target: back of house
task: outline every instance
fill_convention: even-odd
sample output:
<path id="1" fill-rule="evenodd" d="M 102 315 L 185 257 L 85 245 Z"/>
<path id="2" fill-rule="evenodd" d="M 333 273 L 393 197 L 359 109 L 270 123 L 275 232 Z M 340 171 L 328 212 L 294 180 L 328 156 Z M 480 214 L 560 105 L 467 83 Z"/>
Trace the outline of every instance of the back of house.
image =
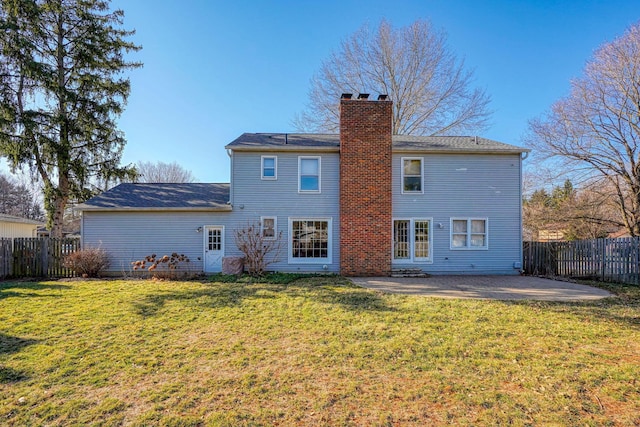
<path id="1" fill-rule="evenodd" d="M 268 269 L 289 272 L 329 272 L 352 276 L 386 276 L 398 271 L 423 272 L 433 274 L 519 274 L 522 256 L 522 211 L 521 207 L 522 155 L 527 149 L 473 136 L 410 136 L 392 135 L 392 103 L 383 96 L 376 100 L 344 94 L 340 102 L 340 134 L 245 133 L 226 146 L 231 162 L 230 184 L 121 184 L 79 206 L 83 213 L 82 236 L 84 246 L 100 246 L 110 253 L 112 260 L 111 273 L 130 273 L 132 262 L 153 254 L 161 255 L 179 253 L 189 257 L 192 272 L 221 272 L 223 257 L 241 256 L 234 239 L 235 231 L 256 224 L 265 239 L 281 239 L 281 251 Z"/>

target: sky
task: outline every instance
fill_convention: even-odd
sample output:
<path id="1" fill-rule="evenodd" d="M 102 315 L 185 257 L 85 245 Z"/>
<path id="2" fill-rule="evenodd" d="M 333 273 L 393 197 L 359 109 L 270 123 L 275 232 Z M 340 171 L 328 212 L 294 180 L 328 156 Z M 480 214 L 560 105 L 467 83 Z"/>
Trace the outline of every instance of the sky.
<path id="1" fill-rule="evenodd" d="M 131 55 L 130 59 L 143 62 L 145 67 L 128 72 L 132 87 L 127 106 L 118 123 L 128 140 L 123 157 L 124 164 L 146 161 L 176 162 L 192 172 L 198 182 L 229 182 L 229 159 L 223 147 L 245 132 L 296 132 L 291 120 L 307 105 L 310 80 L 321 64 L 348 37 L 364 24 L 376 26 L 384 18 L 394 27 L 406 26 L 418 19 L 426 19 L 447 34 L 449 47 L 475 74 L 475 86 L 484 89 L 491 98 L 492 126 L 479 136 L 521 146 L 530 120 L 541 115 L 557 100 L 569 94 L 571 78 L 580 77 L 585 64 L 600 45 L 622 35 L 627 27 L 640 21 L 640 3 L 636 0 L 527 1 L 457 0 L 255 0 L 112 0 L 112 7 L 125 11 L 124 27 L 137 31 L 129 40 L 142 46 L 142 50 Z"/>

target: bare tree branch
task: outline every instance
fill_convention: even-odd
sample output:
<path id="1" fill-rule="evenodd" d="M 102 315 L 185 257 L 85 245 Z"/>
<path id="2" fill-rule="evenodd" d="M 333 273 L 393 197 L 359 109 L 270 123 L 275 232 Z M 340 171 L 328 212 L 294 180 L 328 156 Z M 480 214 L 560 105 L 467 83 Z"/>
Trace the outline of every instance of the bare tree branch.
<path id="1" fill-rule="evenodd" d="M 486 128 L 491 112 L 487 109 L 491 98 L 481 89 L 471 89 L 473 82 L 473 73 L 465 69 L 464 62 L 457 59 L 446 44 L 446 35 L 433 27 L 429 21 L 418 20 L 406 27 L 394 28 L 384 19 L 375 31 L 365 25 L 341 43 L 339 51 L 332 53 L 312 78 L 307 108 L 293 120 L 293 124 L 299 131 L 314 132 L 337 132 L 339 125 L 339 100 L 341 93 L 371 93 L 388 94 L 394 102 L 393 123 L 393 134 L 433 135 L 474 133 Z"/>
<path id="2" fill-rule="evenodd" d="M 638 143 L 640 139 L 640 23 L 629 27 L 622 37 L 601 46 L 587 64 L 582 77 L 573 81 L 570 95 L 556 102 L 546 116 L 530 122 L 531 137 L 528 143 L 547 159 L 562 158 L 565 162 L 566 172 L 571 173 L 577 170 L 587 171 L 587 181 L 606 180 L 609 191 L 607 200 L 616 203 L 620 217 L 617 221 L 605 220 L 623 224 L 631 236 L 640 236 L 640 164 Z"/>
<path id="3" fill-rule="evenodd" d="M 185 169 L 176 162 L 169 163 L 159 162 L 154 163 L 150 162 L 138 162 L 136 166 L 138 174 L 136 182 L 147 183 L 190 183 L 196 181 L 191 171 Z"/>

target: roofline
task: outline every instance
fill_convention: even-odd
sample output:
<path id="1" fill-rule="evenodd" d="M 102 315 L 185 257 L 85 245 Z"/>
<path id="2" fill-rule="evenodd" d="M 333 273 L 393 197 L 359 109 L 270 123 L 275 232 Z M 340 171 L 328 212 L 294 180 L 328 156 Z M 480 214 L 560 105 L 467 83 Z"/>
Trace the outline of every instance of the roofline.
<path id="1" fill-rule="evenodd" d="M 232 146 L 228 145 L 224 148 L 232 151 L 255 152 L 294 152 L 299 151 L 322 152 L 339 152 L 340 150 L 339 146 L 332 147 L 312 146 L 285 145 L 281 146 L 269 146 L 265 145 L 251 146 Z"/>
<path id="2" fill-rule="evenodd" d="M 165 211 L 180 212 L 229 212 L 233 210 L 231 205 L 216 208 L 212 207 L 103 207 L 78 205 L 74 208 L 79 211 L 95 211 L 114 212 L 118 211 L 123 212 L 161 212 Z"/>
<path id="3" fill-rule="evenodd" d="M 461 154 L 516 154 L 527 153 L 531 151 L 531 149 L 515 147 L 517 148 L 501 149 L 477 149 L 473 150 L 465 148 L 461 148 L 457 149 L 453 148 L 428 148 L 402 147 L 392 148 L 392 152 L 413 153 L 438 153 Z"/>
<path id="4" fill-rule="evenodd" d="M 517 147 L 512 148 L 497 149 L 495 148 L 489 149 L 477 149 L 473 150 L 466 148 L 428 148 L 406 147 L 392 147 L 392 152 L 411 153 L 441 153 L 464 154 L 515 154 L 528 153 L 532 149 Z M 290 146 L 275 147 L 267 146 L 242 146 L 234 147 L 226 146 L 225 148 L 232 151 L 245 152 L 333 152 L 340 153 L 340 147 L 297 146 L 292 145 Z"/>
<path id="5" fill-rule="evenodd" d="M 41 221 L 34 220 L 26 218 L 14 217 L 13 218 L 9 217 L 4 217 L 0 216 L 0 222 L 4 222 L 16 224 L 24 224 L 31 225 L 42 226 L 46 225 L 46 223 Z"/>

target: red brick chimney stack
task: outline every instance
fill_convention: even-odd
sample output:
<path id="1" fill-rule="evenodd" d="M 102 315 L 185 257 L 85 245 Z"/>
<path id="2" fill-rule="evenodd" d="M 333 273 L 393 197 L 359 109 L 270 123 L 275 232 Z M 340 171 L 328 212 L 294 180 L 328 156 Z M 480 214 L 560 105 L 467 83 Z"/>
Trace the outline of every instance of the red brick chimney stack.
<path id="1" fill-rule="evenodd" d="M 360 94 L 357 99 L 352 99 L 352 94 L 343 94 L 340 103 L 340 234 L 341 246 L 340 251 L 341 273 L 346 276 L 387 276 L 391 274 L 392 230 L 392 102 L 384 95 L 380 95 L 377 101 L 368 100 L 368 94 Z"/>

